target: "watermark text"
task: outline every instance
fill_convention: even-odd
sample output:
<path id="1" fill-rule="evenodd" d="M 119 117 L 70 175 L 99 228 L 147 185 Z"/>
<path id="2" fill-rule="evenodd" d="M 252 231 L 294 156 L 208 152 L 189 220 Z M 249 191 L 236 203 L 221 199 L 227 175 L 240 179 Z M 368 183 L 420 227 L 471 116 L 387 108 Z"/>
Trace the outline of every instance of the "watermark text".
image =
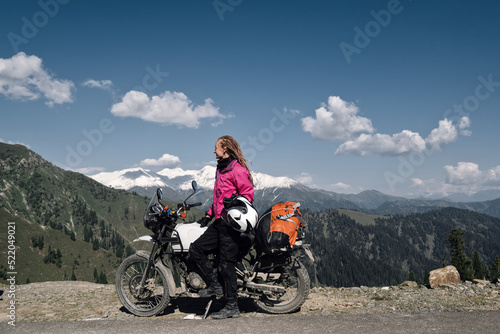
<path id="1" fill-rule="evenodd" d="M 8 287 L 7 294 L 8 304 L 7 302 L 8 320 L 8 324 L 15 327 L 16 321 L 16 277 L 17 273 L 16 268 L 16 226 L 15 222 L 8 222 L 7 229 L 7 266 L 8 270 L 6 274 L 7 276 Z"/>

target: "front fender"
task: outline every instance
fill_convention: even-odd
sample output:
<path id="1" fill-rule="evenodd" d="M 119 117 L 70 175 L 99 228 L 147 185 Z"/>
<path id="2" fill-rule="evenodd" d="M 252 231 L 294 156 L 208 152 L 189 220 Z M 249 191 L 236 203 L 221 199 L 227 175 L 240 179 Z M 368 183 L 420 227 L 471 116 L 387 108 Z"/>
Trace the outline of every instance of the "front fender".
<path id="1" fill-rule="evenodd" d="M 143 236 L 142 236 L 133 240 L 133 242 L 142 241 L 148 241 L 153 243 L 155 242 L 154 235 L 145 235 Z"/>
<path id="2" fill-rule="evenodd" d="M 176 286 L 174 278 L 171 269 L 165 266 L 161 260 L 160 258 L 157 258 L 155 262 L 155 267 L 162 272 L 165 276 L 167 280 L 168 289 L 170 297 L 174 297 L 176 292 Z M 149 260 L 150 254 L 150 252 L 142 250 L 138 250 L 135 254 L 146 259 L 147 260 Z"/>

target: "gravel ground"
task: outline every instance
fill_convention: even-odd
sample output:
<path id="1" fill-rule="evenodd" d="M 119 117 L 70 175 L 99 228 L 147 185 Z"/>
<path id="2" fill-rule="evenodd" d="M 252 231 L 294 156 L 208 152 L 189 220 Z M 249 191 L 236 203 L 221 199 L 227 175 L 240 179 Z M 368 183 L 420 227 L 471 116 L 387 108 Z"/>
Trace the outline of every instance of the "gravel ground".
<path id="1" fill-rule="evenodd" d="M 469 282 L 458 285 L 447 285 L 434 289 L 418 286 L 413 282 L 406 282 L 401 285 L 389 287 L 323 288 L 312 288 L 307 300 L 300 310 L 292 315 L 330 315 L 339 313 L 348 314 L 372 314 L 392 312 L 405 313 L 447 311 L 500 311 L 500 284 L 493 284 L 486 282 L 475 283 Z M 16 286 L 15 296 L 16 322 L 77 321 L 108 319 L 139 319 L 125 310 L 117 297 L 114 285 L 106 285 L 75 281 L 35 283 Z M 208 300 L 180 297 L 171 300 L 170 304 L 162 315 L 155 317 L 162 319 L 180 319 L 203 315 Z M 242 317 L 266 317 L 273 316 L 257 310 L 250 299 L 240 299 L 239 304 Z M 0 286 L 4 293 L 0 305 L 0 322 L 8 321 L 9 309 L 8 286 Z M 215 302 L 210 311 L 217 310 L 223 306 L 220 302 Z"/>

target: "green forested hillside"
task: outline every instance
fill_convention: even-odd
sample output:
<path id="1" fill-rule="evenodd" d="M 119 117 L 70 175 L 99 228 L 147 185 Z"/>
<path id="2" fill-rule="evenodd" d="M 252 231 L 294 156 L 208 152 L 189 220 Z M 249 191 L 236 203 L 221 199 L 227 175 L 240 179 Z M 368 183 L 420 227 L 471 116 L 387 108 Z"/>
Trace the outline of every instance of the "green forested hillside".
<path id="1" fill-rule="evenodd" d="M 142 223 L 142 217 L 149 199 L 128 192 L 109 188 L 81 174 L 63 170 L 53 165 L 23 146 L 0 143 L 0 245 L 7 245 L 7 224 L 12 221 L 16 226 L 16 266 L 18 283 L 67 279 L 113 281 L 116 268 L 125 256 L 133 251 L 133 247 L 151 247 L 143 243 L 138 246 L 130 241 L 141 235 L 148 234 Z M 315 283 L 334 286 L 384 285 L 405 281 L 412 273 L 422 282 L 427 272 L 450 261 L 445 241 L 448 233 L 456 227 L 463 231 L 469 257 L 476 251 L 485 265 L 490 265 L 500 253 L 500 219 L 463 209 L 445 208 L 424 213 L 392 216 L 374 216 L 351 210 L 330 210 L 315 212 L 305 209 L 303 214 L 308 226 L 307 240 L 316 258 L 316 263 L 308 268 Z M 4 280 L 7 269 L 7 246 L 0 248 L 0 281 Z M 190 212 L 192 220 L 202 216 L 201 211 L 194 210 Z M 177 203 L 165 202 L 171 206 Z"/>
<path id="2" fill-rule="evenodd" d="M 16 284 L 23 284 L 29 282 L 35 282 L 65 280 L 75 279 L 73 280 L 97 281 L 102 282 L 101 278 L 94 280 L 94 270 L 99 276 L 104 275 L 109 282 L 113 279 L 114 270 L 121 260 L 112 251 L 101 248 L 94 251 L 93 244 L 79 240 L 72 240 L 69 236 L 51 228 L 28 222 L 23 218 L 9 214 L 4 209 L 0 209 L 0 243 L 2 247 L 0 251 L 0 257 L 2 261 L 0 265 L 0 281 L 5 283 L 6 273 L 16 271 Z M 7 264 L 7 226 L 8 222 L 14 223 L 15 229 L 15 263 L 11 269 Z"/>
<path id="3" fill-rule="evenodd" d="M 411 272 L 423 282 L 427 272 L 450 262 L 450 257 L 445 240 L 452 229 L 458 228 L 465 233 L 467 252 L 470 257 L 476 251 L 480 254 L 482 262 L 486 265 L 492 264 L 500 252 L 500 219 L 467 210 L 452 208 L 447 208 L 426 213 L 385 217 L 368 216 L 358 212 L 333 210 L 322 212 L 304 211 L 304 218 L 308 223 L 308 241 L 316 258 L 316 277 L 319 284 L 339 286 L 382 285 L 405 281 Z"/>
<path id="4" fill-rule="evenodd" d="M 76 279 L 93 280 L 94 267 L 104 266 L 109 280 L 114 279 L 112 274 L 125 254 L 132 252 L 132 240 L 141 235 L 148 234 L 142 223 L 142 217 L 148 203 L 149 199 L 121 190 L 111 189 L 81 174 L 63 170 L 48 162 L 22 145 L 11 145 L 0 143 L 0 223 L 3 228 L 0 232 L 0 238 L 5 238 L 7 231 L 6 223 L 14 218 L 17 226 L 16 238 L 20 261 L 28 261 L 22 272 L 22 278 L 29 278 L 31 282 L 49 279 L 71 278 L 72 271 L 67 265 L 78 262 L 76 266 Z M 57 255 L 57 249 L 63 255 L 59 261 L 50 259 L 46 264 L 42 260 L 49 255 L 49 245 L 51 251 Z M 30 237 L 44 236 L 44 248 L 39 249 L 36 240 L 33 244 Z M 85 264 L 87 258 L 97 261 L 94 266 Z M 106 261 L 97 260 L 102 256 L 107 257 Z M 1 254 L 5 253 L 6 249 L 0 249 Z"/>

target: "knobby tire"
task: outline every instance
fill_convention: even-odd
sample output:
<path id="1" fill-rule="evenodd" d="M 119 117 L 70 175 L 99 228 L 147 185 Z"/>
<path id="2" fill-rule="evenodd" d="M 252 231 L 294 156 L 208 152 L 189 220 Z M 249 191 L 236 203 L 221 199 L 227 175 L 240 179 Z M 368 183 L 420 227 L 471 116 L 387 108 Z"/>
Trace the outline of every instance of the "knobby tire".
<path id="1" fill-rule="evenodd" d="M 118 297 L 126 309 L 135 315 L 143 317 L 147 317 L 156 315 L 162 313 L 169 304 L 170 298 L 168 290 L 167 279 L 165 273 L 158 267 L 153 266 L 150 270 L 148 277 L 148 283 L 146 288 L 142 295 L 138 295 L 138 287 L 143 274 L 148 262 L 148 258 L 134 254 L 125 259 L 119 267 L 116 274 L 116 289 Z"/>
<path id="2" fill-rule="evenodd" d="M 298 266 L 296 267 L 291 266 L 285 267 L 286 271 L 290 274 L 290 278 L 285 282 L 277 282 L 275 284 L 288 285 L 286 288 L 287 292 L 279 298 L 269 298 L 264 295 L 260 299 L 255 301 L 257 307 L 266 312 L 273 314 L 282 314 L 296 312 L 304 303 L 309 293 L 310 287 L 310 278 L 307 271 L 302 263 L 298 262 Z"/>

